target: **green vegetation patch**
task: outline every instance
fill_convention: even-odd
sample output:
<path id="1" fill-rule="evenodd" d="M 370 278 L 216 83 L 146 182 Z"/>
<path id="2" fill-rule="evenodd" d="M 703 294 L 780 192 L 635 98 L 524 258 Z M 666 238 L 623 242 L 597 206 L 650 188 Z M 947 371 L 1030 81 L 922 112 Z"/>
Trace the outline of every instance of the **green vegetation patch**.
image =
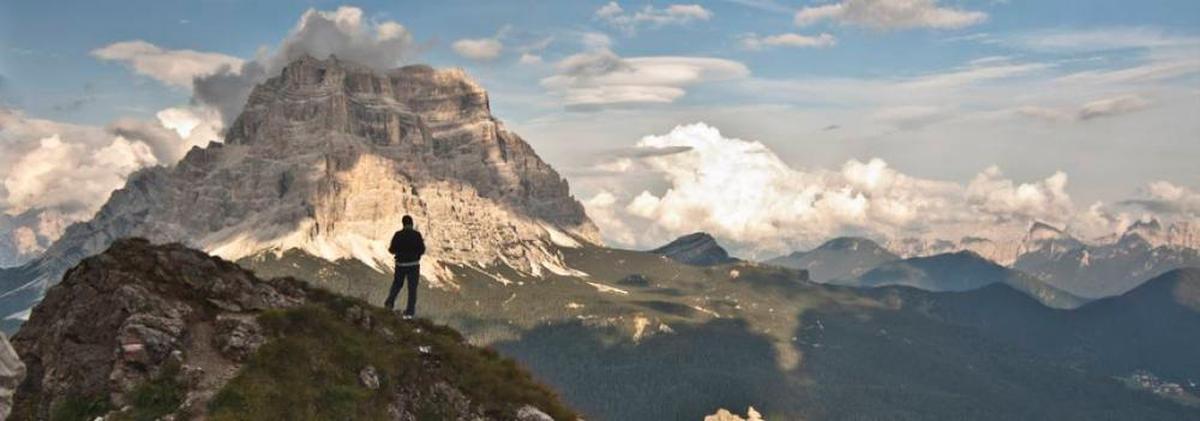
<path id="1" fill-rule="evenodd" d="M 535 381 L 514 362 L 490 350 L 471 347 L 452 329 L 422 321 L 401 321 L 394 315 L 352 299 L 314 291 L 316 303 L 292 309 L 265 312 L 258 318 L 271 340 L 252 355 L 235 378 L 209 404 L 209 418 L 215 420 L 281 419 L 298 420 L 353 419 L 390 419 L 386 408 L 399 396 L 413 397 L 417 407 L 408 409 L 423 418 L 439 419 L 452 412 L 452 403 L 434 389 L 440 381 L 460 391 L 489 417 L 511 419 L 523 404 L 533 405 L 557 419 L 576 419 L 577 415 L 561 403 L 555 393 Z M 361 384 L 359 374 L 367 366 L 375 367 L 381 386 L 373 390 Z M 370 315 L 371 323 L 354 323 L 365 313 Z M 429 353 L 420 352 L 419 347 L 428 347 Z M 346 317 L 357 312 L 360 317 Z"/>

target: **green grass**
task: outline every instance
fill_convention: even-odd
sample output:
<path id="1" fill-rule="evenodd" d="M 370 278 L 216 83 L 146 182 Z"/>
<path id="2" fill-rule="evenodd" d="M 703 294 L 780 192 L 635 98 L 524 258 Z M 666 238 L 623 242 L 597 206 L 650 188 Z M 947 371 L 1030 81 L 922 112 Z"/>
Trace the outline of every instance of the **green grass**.
<path id="1" fill-rule="evenodd" d="M 311 420 L 338 419 L 388 419 L 387 408 L 397 393 L 416 393 L 422 397 L 414 411 L 422 419 L 441 419 L 450 413 L 449 403 L 434 393 L 432 387 L 439 382 L 447 383 L 460 391 L 487 416 L 508 420 L 522 404 L 531 404 L 558 419 L 576 419 L 577 415 L 561 403 L 553 392 L 536 382 L 516 363 L 492 351 L 468 346 L 459 334 L 451 329 L 422 321 L 404 323 L 392 315 L 355 300 L 314 290 L 316 304 L 285 310 L 263 312 L 259 320 L 273 339 L 252 355 L 240 372 L 209 404 L 209 418 L 215 420 L 270 419 Z M 343 316 L 351 306 L 366 309 L 375 321 L 370 330 L 350 322 Z M 381 387 L 375 391 L 359 384 L 358 372 L 368 365 L 375 367 L 381 379 Z M 422 356 L 417 346 L 430 346 L 433 352 Z"/>
<path id="2" fill-rule="evenodd" d="M 114 417 L 114 421 L 154 421 L 165 415 L 174 413 L 183 402 L 186 392 L 179 379 L 180 365 L 167 363 L 157 377 L 136 387 L 129 396 L 131 410 L 120 413 Z"/>
<path id="3" fill-rule="evenodd" d="M 110 403 L 106 398 L 88 398 L 71 396 L 56 404 L 52 410 L 50 418 L 53 421 L 62 421 L 91 420 L 108 412 L 113 409 Z M 15 410 L 11 419 L 33 419 L 27 413 L 23 418 Z"/>

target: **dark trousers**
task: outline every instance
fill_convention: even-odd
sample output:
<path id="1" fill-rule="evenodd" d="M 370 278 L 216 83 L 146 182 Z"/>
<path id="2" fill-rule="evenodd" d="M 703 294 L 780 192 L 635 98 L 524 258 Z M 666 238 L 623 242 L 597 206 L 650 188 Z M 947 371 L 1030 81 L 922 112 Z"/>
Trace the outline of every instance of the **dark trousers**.
<path id="1" fill-rule="evenodd" d="M 407 281 L 408 291 L 407 306 L 403 314 L 410 315 L 414 315 L 416 303 L 418 282 L 420 277 L 419 266 L 396 266 L 394 279 L 387 298 L 384 304 L 389 310 L 393 309 L 396 297 Z"/>

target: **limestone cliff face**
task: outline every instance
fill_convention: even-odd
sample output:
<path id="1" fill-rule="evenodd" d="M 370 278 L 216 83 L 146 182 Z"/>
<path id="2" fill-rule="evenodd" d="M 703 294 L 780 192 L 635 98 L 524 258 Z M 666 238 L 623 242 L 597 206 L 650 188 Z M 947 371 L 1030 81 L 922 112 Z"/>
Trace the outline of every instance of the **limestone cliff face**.
<path id="1" fill-rule="evenodd" d="M 225 143 L 191 150 L 176 167 L 147 169 L 132 176 L 125 187 L 115 192 L 92 221 L 72 226 L 46 253 L 43 272 L 61 271 L 120 237 L 141 236 L 156 242 L 181 242 L 233 260 L 263 252 L 299 249 L 327 259 L 358 259 L 381 269 L 390 263 L 385 245 L 405 214 L 413 215 L 430 245 L 424 273 L 434 280 L 449 281 L 449 272 L 442 263 L 484 266 L 502 263 L 524 273 L 566 272 L 551 240 L 598 242 L 598 231 L 571 195 L 566 181 L 536 155 L 530 146 L 491 115 L 487 93 L 460 70 L 438 70 L 425 66 L 407 66 L 383 74 L 332 57 L 324 61 L 305 56 L 286 67 L 281 74 L 254 89 L 243 112 L 227 131 Z"/>

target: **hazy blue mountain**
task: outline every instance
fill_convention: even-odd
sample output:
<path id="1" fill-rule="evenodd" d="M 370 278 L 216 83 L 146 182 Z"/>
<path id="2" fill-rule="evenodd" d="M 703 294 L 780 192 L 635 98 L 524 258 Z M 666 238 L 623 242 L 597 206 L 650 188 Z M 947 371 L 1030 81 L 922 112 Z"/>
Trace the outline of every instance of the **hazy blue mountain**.
<path id="1" fill-rule="evenodd" d="M 900 257 L 885 249 L 875 242 L 865 238 L 855 237 L 840 237 L 828 241 L 810 251 L 799 251 L 765 261 L 765 263 L 791 268 L 808 270 L 812 279 L 816 282 L 835 282 L 856 277 L 884 263 L 899 260 Z"/>
<path id="2" fill-rule="evenodd" d="M 970 251 L 962 251 L 925 257 L 917 257 L 884 263 L 855 278 L 835 282 L 840 285 L 859 287 L 907 286 L 928 291 L 953 292 L 974 290 L 995 284 L 1002 284 L 1024 293 L 1051 307 L 1062 308 L 1074 308 L 1086 301 L 1046 284 L 1022 272 L 1001 266 Z"/>
<path id="3" fill-rule="evenodd" d="M 899 288 L 876 289 L 877 297 L 907 308 L 916 309 L 937 319 L 969 327 L 985 336 L 1029 351 L 1049 360 L 1065 361 L 1084 370 L 1110 376 L 1126 376 L 1137 370 L 1144 370 L 1186 385 L 1200 378 L 1200 361 L 1195 358 L 1200 349 L 1200 335 L 1194 334 L 1200 326 L 1200 268 L 1177 269 L 1159 276 L 1122 295 L 1100 299 L 1073 310 L 1050 309 L 1003 285 L 993 285 L 976 290 L 956 293 L 931 294 Z"/>
<path id="4" fill-rule="evenodd" d="M 1097 245 L 1050 243 L 1031 249 L 1019 256 L 1013 267 L 1057 288 L 1088 299 L 1094 299 L 1122 294 L 1136 287 L 1147 280 L 1177 268 L 1193 266 L 1200 266 L 1200 250 L 1186 246 L 1159 242 L 1148 232 L 1158 225 L 1135 224 L 1115 242 Z"/>

